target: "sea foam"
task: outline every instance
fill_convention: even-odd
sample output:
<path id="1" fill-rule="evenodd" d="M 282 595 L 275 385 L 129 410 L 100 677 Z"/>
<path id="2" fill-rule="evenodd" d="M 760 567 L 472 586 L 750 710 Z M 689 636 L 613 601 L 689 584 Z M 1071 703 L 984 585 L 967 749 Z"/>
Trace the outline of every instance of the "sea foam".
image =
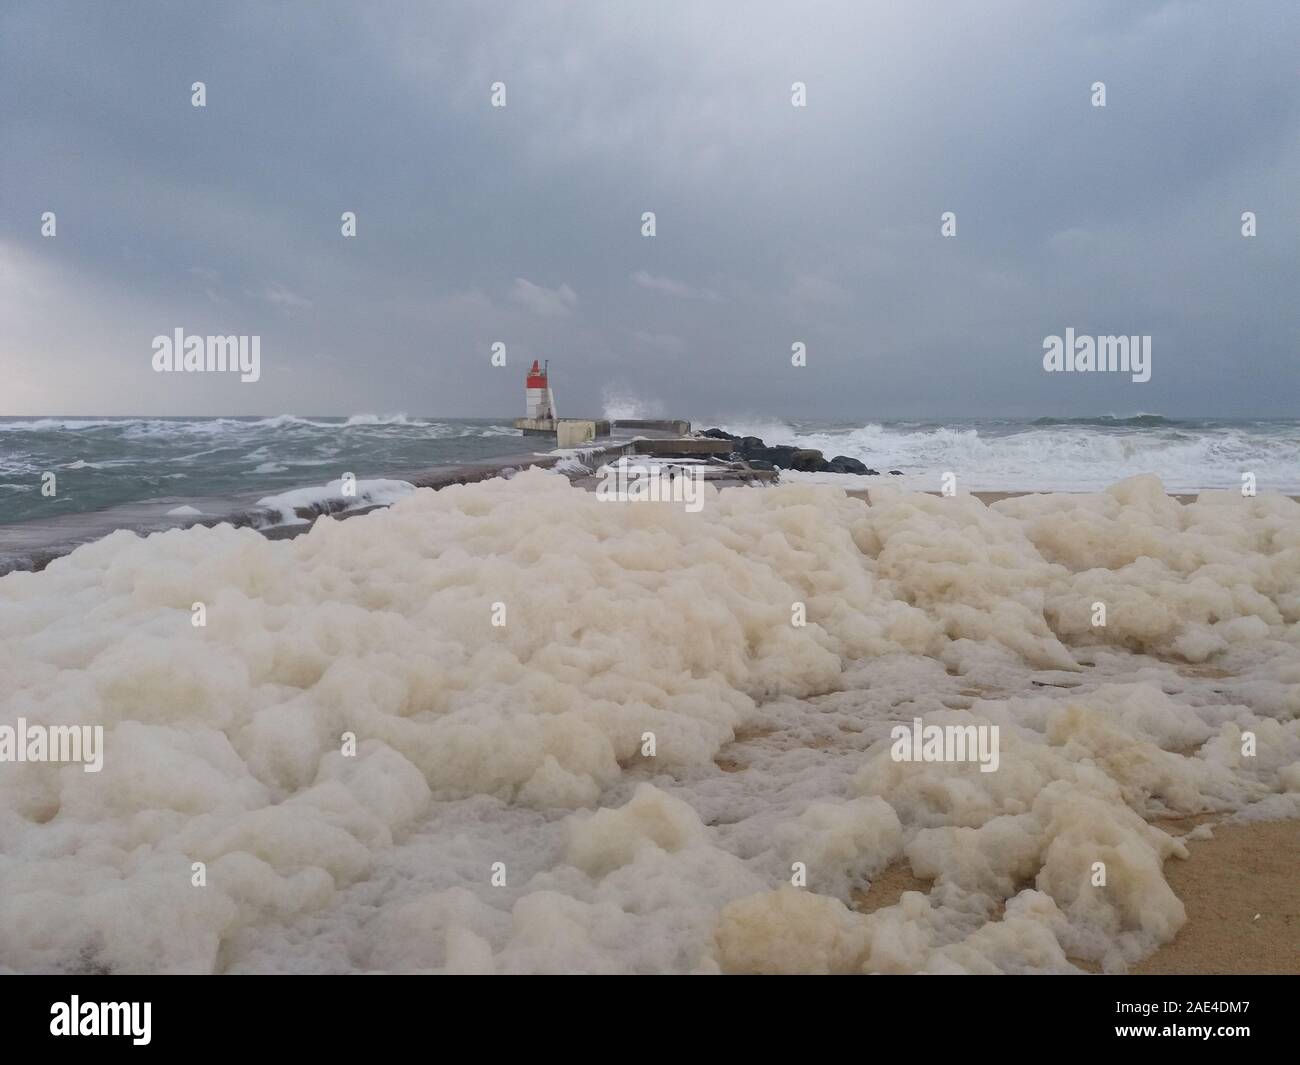
<path id="1" fill-rule="evenodd" d="M 390 508 L 278 543 L 230 526 L 107 536 L 34 573 L 0 578 L 0 723 L 104 726 L 103 771 L 40 763 L 0 765 L 0 968 L 16 971 L 953 972 L 1120 969 L 1172 938 L 1186 917 L 1161 864 L 1188 853 L 1180 837 L 1151 822 L 1189 814 L 1300 815 L 1300 505 L 1281 497 L 1208 496 L 1182 507 L 1146 477 L 1096 495 L 1027 497 L 994 504 L 878 489 L 869 505 L 830 487 L 706 490 L 699 514 L 665 503 L 606 502 L 536 469 L 507 480 L 413 492 Z M 1000 767 L 892 760 L 889 729 L 920 717 L 928 723 L 999 726 Z M 877 902 L 873 880 L 903 862 L 928 888 Z M 1094 602 L 1108 603 L 1107 626 L 1091 624 Z M 804 603 L 807 625 L 791 624 L 794 603 Z"/>

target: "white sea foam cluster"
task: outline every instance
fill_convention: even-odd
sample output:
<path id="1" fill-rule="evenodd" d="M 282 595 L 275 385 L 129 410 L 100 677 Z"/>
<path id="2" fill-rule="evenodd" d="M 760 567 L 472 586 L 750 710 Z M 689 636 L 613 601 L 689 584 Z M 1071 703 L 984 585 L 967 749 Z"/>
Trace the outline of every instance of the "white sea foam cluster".
<path id="1" fill-rule="evenodd" d="M 353 480 L 346 485 L 342 478 L 322 486 L 293 489 L 259 499 L 256 505 L 271 512 L 274 524 L 295 524 L 306 523 L 307 519 L 300 516 L 300 512 L 316 515 L 374 506 L 390 505 L 413 491 L 414 486 L 406 481 L 387 479 Z"/>
<path id="2" fill-rule="evenodd" d="M 277 543 L 231 526 L 108 536 L 35 573 L 0 578 L 0 722 L 104 725 L 103 771 L 35 762 L 0 764 L 0 968 L 19 971 L 925 972 L 1120 969 L 1173 937 L 1185 918 L 1161 865 L 1187 851 L 1164 819 L 1205 812 L 1264 817 L 1300 816 L 1300 505 L 1281 497 L 1206 496 L 1184 507 L 1144 477 L 1097 495 L 1027 497 L 994 504 L 878 490 L 869 505 L 830 487 L 706 490 L 705 508 L 604 501 L 536 469 L 505 480 L 414 492 L 390 508 Z M 920 717 L 927 723 L 999 726 L 999 766 L 893 760 L 889 729 Z M 900 869 L 921 889 L 881 897 Z"/>

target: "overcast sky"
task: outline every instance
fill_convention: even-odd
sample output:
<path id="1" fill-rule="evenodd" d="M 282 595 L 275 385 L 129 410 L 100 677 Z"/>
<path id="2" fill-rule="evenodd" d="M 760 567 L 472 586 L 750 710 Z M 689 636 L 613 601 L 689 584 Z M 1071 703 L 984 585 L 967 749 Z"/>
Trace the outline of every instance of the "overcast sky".
<path id="1" fill-rule="evenodd" d="M 598 414 L 609 397 L 633 398 L 663 415 L 883 418 L 1100 414 L 1300 416 L 1300 4 L 1280 2 L 951 2 L 325 3 L 6 3 L 0 9 L 0 414 L 521 414 L 527 361 L 548 357 L 562 415 Z M 261 335 L 262 380 L 153 372 L 151 339 L 173 332 Z M 1070 327 L 1082 334 L 1151 334 L 1153 379 L 1043 372 L 1043 338 Z M 1258 236 L 1241 236 L 1241 212 L 1257 213 Z M 357 212 L 357 237 L 340 234 L 342 212 Z M 493 341 L 507 344 L 507 368 L 490 365 Z M 956 212 L 957 236 L 940 236 L 942 212 Z M 57 237 L 41 237 L 41 215 L 56 212 Z M 807 343 L 808 366 L 791 366 L 793 342 Z M 807 107 L 791 106 L 793 82 L 807 83 Z M 656 212 L 657 235 L 641 236 L 642 212 Z M 206 83 L 207 107 L 191 106 L 193 82 Z M 492 83 L 506 84 L 506 108 L 491 107 Z M 1106 107 L 1091 106 L 1095 81 L 1106 83 Z"/>

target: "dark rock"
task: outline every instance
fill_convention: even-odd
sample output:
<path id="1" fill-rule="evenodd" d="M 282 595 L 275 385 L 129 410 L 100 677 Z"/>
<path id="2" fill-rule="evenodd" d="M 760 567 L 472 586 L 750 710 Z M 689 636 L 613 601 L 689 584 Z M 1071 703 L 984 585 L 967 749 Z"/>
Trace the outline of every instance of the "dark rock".
<path id="1" fill-rule="evenodd" d="M 903 475 L 902 471 L 898 470 L 889 470 L 890 475 L 902 476 Z"/>
<path id="2" fill-rule="evenodd" d="M 813 472 L 819 472 L 826 463 L 822 452 L 815 449 L 801 449 L 794 452 L 790 460 L 790 468 L 798 471 Z"/>
<path id="3" fill-rule="evenodd" d="M 783 468 L 790 468 L 790 461 L 797 448 L 785 446 L 765 447 L 745 450 L 741 452 L 743 458 L 751 462 L 758 460 Z"/>
<path id="4" fill-rule="evenodd" d="M 834 472 L 862 475 L 868 474 L 868 467 L 860 461 L 850 457 L 841 455 L 833 457 L 828 463 Z"/>
<path id="5" fill-rule="evenodd" d="M 744 458 L 756 469 L 792 469 L 807 472 L 832 472 L 876 476 L 879 472 L 848 456 L 838 456 L 828 461 L 820 451 L 789 445 L 765 445 L 760 437 L 736 437 L 721 430 L 706 430 L 702 435 L 718 439 L 728 439 L 736 442 L 736 450 L 730 456 L 733 461 Z"/>

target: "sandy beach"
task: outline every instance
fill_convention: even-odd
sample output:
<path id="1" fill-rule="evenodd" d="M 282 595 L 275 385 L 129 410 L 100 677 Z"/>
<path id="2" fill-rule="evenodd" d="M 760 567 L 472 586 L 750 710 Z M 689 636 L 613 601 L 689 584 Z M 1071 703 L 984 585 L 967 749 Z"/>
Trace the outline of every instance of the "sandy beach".
<path id="1" fill-rule="evenodd" d="M 1137 974 L 1300 974 L 1300 877 L 1300 821 L 1217 825 L 1211 838 L 1190 841 L 1188 861 L 1169 861 L 1165 873 L 1173 890 L 1186 906 L 1188 922 L 1174 940 L 1137 964 L 1131 971 Z"/>

